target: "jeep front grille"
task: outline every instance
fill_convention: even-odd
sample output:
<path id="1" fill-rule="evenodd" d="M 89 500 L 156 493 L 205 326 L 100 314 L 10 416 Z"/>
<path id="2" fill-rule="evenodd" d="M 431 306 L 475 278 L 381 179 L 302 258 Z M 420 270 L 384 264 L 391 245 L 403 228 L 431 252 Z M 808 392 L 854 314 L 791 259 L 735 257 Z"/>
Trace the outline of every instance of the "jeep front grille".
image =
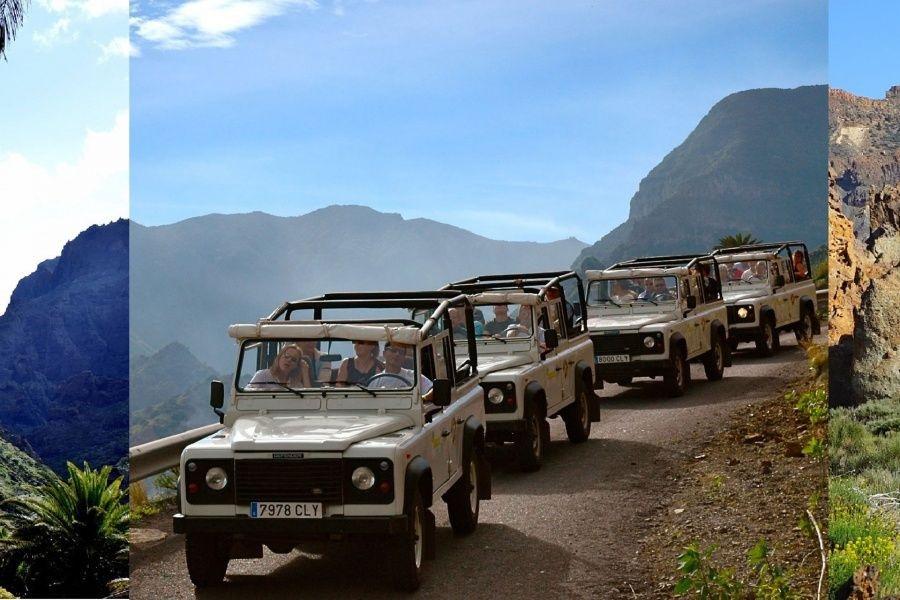
<path id="1" fill-rule="evenodd" d="M 594 353 L 597 355 L 610 354 L 641 354 L 646 350 L 642 344 L 642 334 L 624 334 L 604 336 L 595 336 L 591 338 L 594 346 Z"/>
<path id="2" fill-rule="evenodd" d="M 309 502 L 342 503 L 342 459 L 281 460 L 259 459 L 235 459 L 235 494 L 237 504 L 247 504 L 252 501 L 285 502 Z"/>

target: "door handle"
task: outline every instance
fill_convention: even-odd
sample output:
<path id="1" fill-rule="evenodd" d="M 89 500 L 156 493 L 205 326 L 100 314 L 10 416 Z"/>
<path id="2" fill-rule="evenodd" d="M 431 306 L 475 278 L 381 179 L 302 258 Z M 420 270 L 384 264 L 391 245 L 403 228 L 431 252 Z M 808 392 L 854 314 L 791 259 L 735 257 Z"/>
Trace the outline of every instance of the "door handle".
<path id="1" fill-rule="evenodd" d="M 444 437 L 448 437 L 451 433 L 452 432 L 448 429 L 445 429 L 441 432 L 441 436 Z"/>

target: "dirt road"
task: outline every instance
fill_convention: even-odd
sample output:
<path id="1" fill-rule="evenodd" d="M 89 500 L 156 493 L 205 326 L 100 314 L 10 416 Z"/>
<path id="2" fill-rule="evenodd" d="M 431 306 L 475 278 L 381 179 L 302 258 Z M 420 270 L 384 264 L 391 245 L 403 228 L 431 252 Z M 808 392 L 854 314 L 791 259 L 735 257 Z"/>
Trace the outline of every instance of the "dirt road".
<path id="1" fill-rule="evenodd" d="M 419 597 L 515 598 L 634 598 L 653 587 L 645 569 L 635 562 L 636 542 L 653 524 L 650 516 L 662 503 L 685 461 L 691 460 L 690 449 L 722 427 L 734 408 L 774 396 L 807 369 L 805 354 L 794 344 L 793 335 L 784 334 L 782 351 L 769 359 L 758 359 L 748 350 L 739 352 L 722 382 L 706 382 L 701 365 L 692 366 L 693 386 L 682 399 L 664 399 L 656 383 L 644 379 L 627 388 L 610 385 L 603 391 L 602 422 L 594 424 L 590 441 L 575 447 L 567 442 L 561 420 L 551 420 L 552 443 L 544 468 L 533 475 L 520 473 L 506 456 L 494 455 L 493 500 L 483 503 L 478 531 L 466 538 L 453 538 L 442 502 L 437 508 L 437 560 L 429 562 Z M 196 594 L 201 598 L 388 598 L 396 595 L 384 574 L 378 546 L 334 546 L 324 555 L 294 552 L 285 556 L 267 553 L 262 560 L 231 561 L 225 585 Z M 132 550 L 131 598 L 141 600 L 195 597 L 187 575 L 180 536 L 168 536 L 164 541 Z M 168 527 L 167 518 L 158 518 L 155 526 Z"/>

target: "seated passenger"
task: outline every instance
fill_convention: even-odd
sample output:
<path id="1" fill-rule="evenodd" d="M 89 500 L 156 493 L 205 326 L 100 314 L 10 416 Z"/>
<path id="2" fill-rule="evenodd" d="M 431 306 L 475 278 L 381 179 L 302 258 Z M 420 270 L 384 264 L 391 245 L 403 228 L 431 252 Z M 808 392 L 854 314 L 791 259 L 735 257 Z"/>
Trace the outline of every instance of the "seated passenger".
<path id="1" fill-rule="evenodd" d="M 720 282 L 710 276 L 710 267 L 708 263 L 699 263 L 699 271 L 704 289 L 704 293 L 706 301 L 712 301 L 720 298 L 721 288 Z"/>
<path id="2" fill-rule="evenodd" d="M 795 279 L 799 280 L 807 278 L 809 274 L 806 265 L 806 261 L 803 253 L 801 250 L 797 250 L 793 253 L 792 260 L 793 268 Z"/>
<path id="3" fill-rule="evenodd" d="M 282 389 L 286 387 L 295 388 L 303 388 L 310 387 L 309 367 L 303 359 L 303 350 L 296 344 L 285 344 L 280 350 L 268 368 L 257 371 L 245 388 L 252 391 L 265 390 L 265 391 Z"/>
<path id="4" fill-rule="evenodd" d="M 645 300 L 652 299 L 655 294 L 655 282 L 653 278 L 648 277 L 648 278 L 643 279 L 643 290 L 637 297 L 638 300 Z"/>
<path id="5" fill-rule="evenodd" d="M 632 303 L 637 297 L 632 290 L 631 290 L 620 280 L 611 280 L 610 298 L 615 302 L 620 303 Z"/>
<path id="6" fill-rule="evenodd" d="M 507 327 L 516 323 L 515 319 L 510 318 L 509 313 L 509 306 L 505 304 L 493 305 L 494 319 L 487 323 L 484 330 L 487 335 L 495 335 L 499 334 L 507 329 Z"/>
<path id="7" fill-rule="evenodd" d="M 383 370 L 384 364 L 377 359 L 378 349 L 378 342 L 372 341 L 355 340 L 353 343 L 356 356 L 342 361 L 338 371 L 336 383 L 340 386 L 359 383 L 363 384 L 377 373 Z"/>
<path id="8" fill-rule="evenodd" d="M 308 366 L 310 383 L 314 386 L 318 386 L 321 381 L 320 376 L 326 375 L 325 371 L 331 369 L 323 369 L 324 365 L 320 358 L 322 353 L 318 350 L 316 340 L 303 340 L 297 342 L 303 353 L 303 360 Z"/>
<path id="9" fill-rule="evenodd" d="M 747 283 L 758 283 L 767 281 L 768 270 L 766 261 L 760 260 L 755 263 L 752 270 L 748 269 L 741 275 L 741 280 Z"/>
<path id="10" fill-rule="evenodd" d="M 465 319 L 465 314 L 463 309 L 454 307 L 448 310 L 448 314 L 451 322 L 452 334 L 455 339 L 460 339 L 468 337 Z"/>
<path id="11" fill-rule="evenodd" d="M 371 389 L 402 389 L 412 387 L 415 376 L 414 370 L 403 367 L 406 360 L 410 345 L 394 342 L 387 342 L 384 348 L 384 369 L 373 378 L 367 386 Z M 423 374 L 419 374 L 420 393 L 425 397 L 432 389 L 432 382 Z"/>
<path id="12" fill-rule="evenodd" d="M 519 311 L 517 319 L 517 324 L 511 325 L 506 329 L 505 337 L 510 338 L 527 337 L 531 335 L 533 323 L 532 312 L 532 307 L 523 304 Z M 537 336 L 539 345 L 542 352 L 546 350 L 544 338 L 545 329 L 539 325 L 537 328 Z"/>

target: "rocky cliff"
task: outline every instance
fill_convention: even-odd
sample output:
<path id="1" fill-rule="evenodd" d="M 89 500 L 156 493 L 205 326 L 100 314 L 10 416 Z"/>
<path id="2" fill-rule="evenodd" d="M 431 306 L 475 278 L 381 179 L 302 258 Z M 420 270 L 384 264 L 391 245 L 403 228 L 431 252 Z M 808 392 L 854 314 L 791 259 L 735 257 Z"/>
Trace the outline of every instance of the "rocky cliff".
<path id="1" fill-rule="evenodd" d="M 813 249 L 826 243 L 825 210 L 823 203 L 826 193 L 823 177 L 827 163 L 828 143 L 826 86 L 811 86 L 794 89 L 756 89 L 732 94 L 716 104 L 681 145 L 668 154 L 641 182 L 631 201 L 629 219 L 583 252 L 574 265 L 604 265 L 626 258 L 666 253 L 703 251 L 715 245 L 719 238 L 740 232 L 751 232 L 756 238 L 766 241 L 802 239 Z"/>
<path id="2" fill-rule="evenodd" d="M 14 292 L 7 310 L 0 318 L 0 425 L 21 437 L 47 465 L 59 472 L 63 472 L 66 459 L 78 463 L 86 459 L 93 465 L 114 464 L 127 453 L 128 299 L 128 221 L 121 220 L 108 225 L 91 227 L 66 244 L 60 256 L 40 264 L 35 272 L 22 280 Z"/>
<path id="3" fill-rule="evenodd" d="M 900 391 L 900 251 L 900 86 L 890 89 L 883 100 L 858 97 L 840 90 L 831 90 L 829 122 L 831 141 L 829 211 L 831 238 L 829 246 L 831 318 L 829 334 L 831 343 L 831 400 L 834 405 L 858 404 L 869 400 L 896 399 Z"/>

